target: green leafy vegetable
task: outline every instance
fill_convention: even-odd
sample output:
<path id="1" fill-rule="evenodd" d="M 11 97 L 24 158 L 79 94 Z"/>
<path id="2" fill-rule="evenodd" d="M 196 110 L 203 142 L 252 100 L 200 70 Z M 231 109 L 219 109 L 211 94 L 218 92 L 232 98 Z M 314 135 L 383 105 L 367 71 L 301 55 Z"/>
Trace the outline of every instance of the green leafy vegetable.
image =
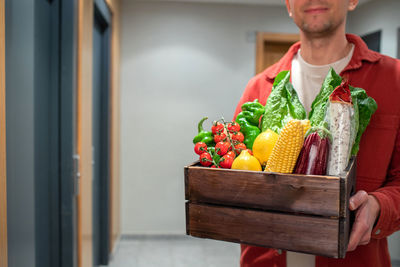
<path id="1" fill-rule="evenodd" d="M 306 118 L 306 113 L 304 108 L 299 99 L 297 94 L 295 90 L 290 82 L 290 71 L 281 71 L 275 79 L 272 89 L 265 106 L 265 111 L 261 123 L 261 131 L 263 132 L 269 129 L 279 134 L 281 130 L 291 118 L 302 120 Z"/>
<path id="2" fill-rule="evenodd" d="M 373 98 L 368 96 L 364 89 L 360 88 L 357 88 L 350 86 L 351 93 L 353 100 L 353 103 L 357 103 L 359 116 L 359 126 L 354 145 L 353 145 L 351 154 L 354 155 L 358 154 L 360 140 L 362 135 L 366 129 L 370 121 L 371 117 L 377 109 L 377 103 Z"/>
<path id="3" fill-rule="evenodd" d="M 356 126 L 358 123 L 357 132 L 354 144 L 352 148 L 351 155 L 355 155 L 358 153 L 361 137 L 368 125 L 372 114 L 376 111 L 377 107 L 375 100 L 367 95 L 364 89 L 350 86 L 350 88 L 356 120 Z M 325 118 L 330 95 L 336 87 L 340 85 L 343 79 L 331 68 L 326 77 L 319 93 L 313 102 L 311 107 L 311 111 L 309 114 L 309 119 L 312 126 L 326 126 Z"/>
<path id="4" fill-rule="evenodd" d="M 319 126 L 324 123 L 326 111 L 327 111 L 327 106 L 329 99 L 330 94 L 334 91 L 335 88 L 341 84 L 342 78 L 331 68 L 328 73 L 323 83 L 319 93 L 314 100 L 311 106 L 311 110 L 309 114 L 309 119 L 312 126 Z"/>

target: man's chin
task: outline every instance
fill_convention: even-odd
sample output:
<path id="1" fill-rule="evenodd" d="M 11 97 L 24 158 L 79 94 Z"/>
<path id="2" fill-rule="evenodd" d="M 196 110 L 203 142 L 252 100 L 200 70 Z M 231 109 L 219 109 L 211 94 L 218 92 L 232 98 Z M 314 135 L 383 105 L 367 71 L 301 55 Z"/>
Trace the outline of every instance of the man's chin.
<path id="1" fill-rule="evenodd" d="M 328 36 L 334 31 L 334 27 L 332 27 L 332 24 L 316 25 L 312 25 L 304 24 L 299 27 L 307 36 L 314 37 L 321 37 Z"/>

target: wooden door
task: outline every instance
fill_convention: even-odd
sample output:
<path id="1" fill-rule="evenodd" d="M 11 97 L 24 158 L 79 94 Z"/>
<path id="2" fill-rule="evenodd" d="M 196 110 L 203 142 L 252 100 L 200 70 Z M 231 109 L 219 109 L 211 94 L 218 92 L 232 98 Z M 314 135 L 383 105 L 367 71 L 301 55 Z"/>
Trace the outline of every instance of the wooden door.
<path id="1" fill-rule="evenodd" d="M 295 42 L 299 41 L 299 34 L 290 34 L 272 33 L 258 32 L 257 35 L 256 60 L 256 74 L 261 72 L 278 61 L 288 50 Z"/>
<path id="2" fill-rule="evenodd" d="M 110 232 L 109 230 L 110 238 L 110 253 L 114 252 L 117 241 L 120 235 L 120 181 L 119 176 L 120 164 L 119 153 L 120 120 L 119 113 L 120 107 L 119 103 L 120 99 L 119 88 L 119 74 L 120 62 L 119 58 L 120 36 L 120 16 L 121 0 L 106 0 L 112 14 L 111 23 L 111 57 L 110 66 L 111 70 L 110 93 L 110 132 L 110 184 Z"/>
<path id="3" fill-rule="evenodd" d="M 1 0 L 0 3 L 0 267 L 7 267 L 8 264 L 7 259 L 8 255 L 7 250 L 7 215 L 6 174 L 6 139 L 5 132 L 6 134 L 5 125 L 5 14 L 4 10 L 5 8 L 5 4 L 4 0 Z"/>

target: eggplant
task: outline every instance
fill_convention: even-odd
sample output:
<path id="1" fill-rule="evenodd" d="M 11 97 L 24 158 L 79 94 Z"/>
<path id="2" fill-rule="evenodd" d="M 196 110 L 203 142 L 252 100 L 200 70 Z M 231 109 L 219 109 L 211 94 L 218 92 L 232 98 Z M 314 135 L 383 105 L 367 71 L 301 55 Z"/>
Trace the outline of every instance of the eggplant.
<path id="1" fill-rule="evenodd" d="M 298 174 L 315 175 L 326 175 L 327 168 L 327 164 L 330 148 L 331 138 L 328 130 L 320 128 L 316 129 L 314 127 L 310 129 L 308 136 L 307 135 L 300 153 L 295 166 L 294 173 Z"/>

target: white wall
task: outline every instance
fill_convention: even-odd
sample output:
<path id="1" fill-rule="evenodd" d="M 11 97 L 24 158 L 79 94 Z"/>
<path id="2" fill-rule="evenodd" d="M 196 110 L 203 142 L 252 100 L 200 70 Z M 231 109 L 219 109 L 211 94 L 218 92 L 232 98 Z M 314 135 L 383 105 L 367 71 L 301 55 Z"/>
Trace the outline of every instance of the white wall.
<path id="1" fill-rule="evenodd" d="M 255 48 L 254 31 L 288 32 L 295 33 L 297 29 L 288 16 L 284 7 L 274 7 L 218 4 L 148 3 L 125 0 L 122 4 L 121 105 L 121 128 L 122 230 L 122 234 L 158 234 L 185 233 L 183 166 L 197 160 L 193 150 L 192 138 L 196 134 L 198 121 L 205 115 L 215 120 L 222 115 L 227 119 L 231 119 L 236 105 L 247 82 L 254 75 L 255 65 Z M 210 128 L 210 121 L 205 126 Z"/>
<path id="2" fill-rule="evenodd" d="M 381 44 L 381 53 L 396 58 L 397 56 L 397 30 L 400 26 L 400 18 L 399 14 L 400 8 L 400 0 L 374 0 L 360 6 L 353 12 L 349 14 L 347 31 L 361 35 L 363 35 L 377 31 L 382 29 Z"/>

